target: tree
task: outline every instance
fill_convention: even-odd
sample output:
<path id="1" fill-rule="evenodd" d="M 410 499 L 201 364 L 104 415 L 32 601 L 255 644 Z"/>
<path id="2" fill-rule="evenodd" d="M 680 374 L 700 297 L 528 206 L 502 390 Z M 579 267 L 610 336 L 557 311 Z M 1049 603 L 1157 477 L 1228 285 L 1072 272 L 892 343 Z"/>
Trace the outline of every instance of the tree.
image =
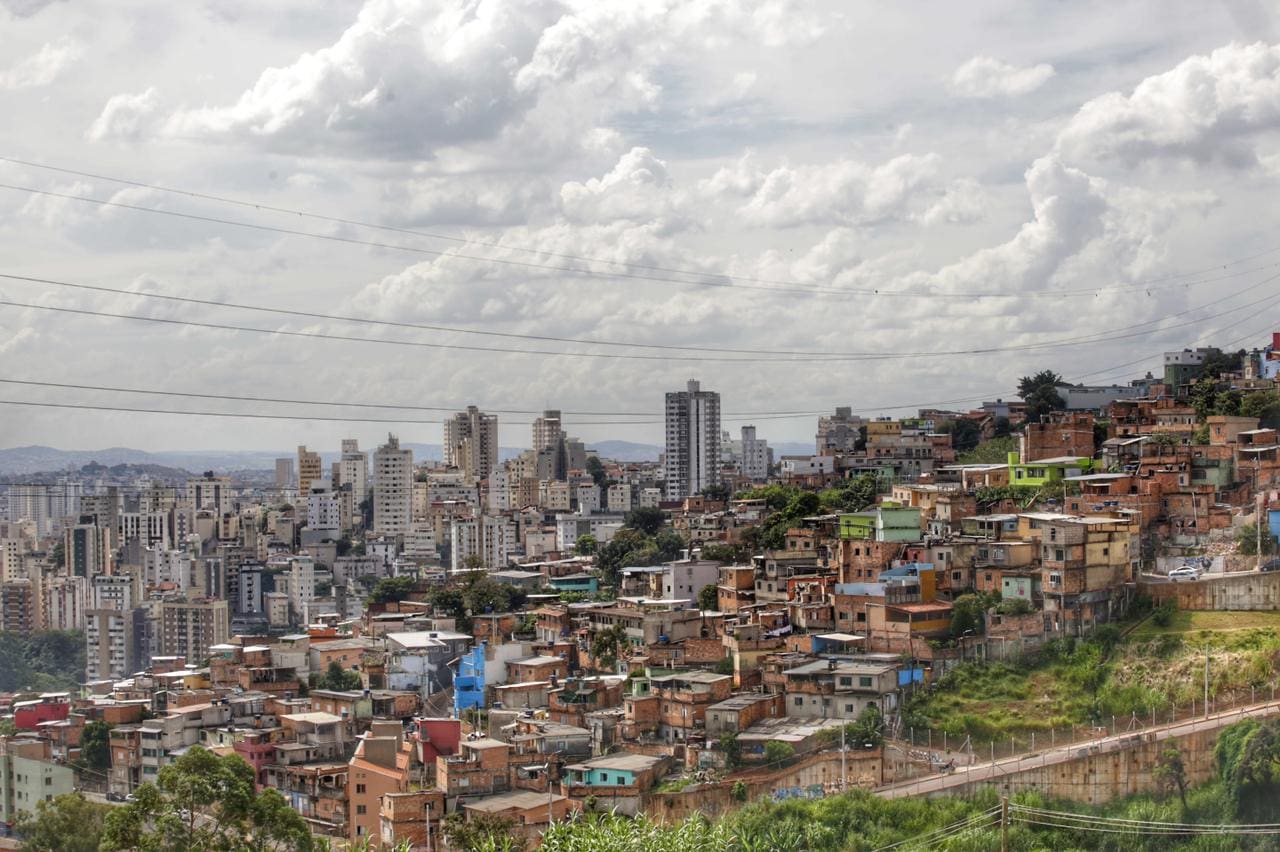
<path id="1" fill-rule="evenodd" d="M 653 507 L 639 507 L 632 510 L 625 515 L 624 522 L 625 527 L 642 532 L 647 535 L 655 536 L 665 523 L 665 515 L 660 509 Z"/>
<path id="2" fill-rule="evenodd" d="M 380 579 L 374 587 L 368 598 L 368 603 L 374 604 L 398 602 L 406 599 L 412 591 L 415 582 L 412 577 L 404 576 L 398 576 Z"/>
<path id="3" fill-rule="evenodd" d="M 1240 407 L 1240 415 L 1259 418 L 1260 426 L 1264 428 L 1280 428 L 1280 392 L 1273 391 L 1251 393 L 1242 399 Z"/>
<path id="4" fill-rule="evenodd" d="M 784 762 L 795 756 L 795 749 L 791 744 L 781 741 L 771 740 L 765 744 L 765 757 L 766 763 L 774 765 Z"/>
<path id="5" fill-rule="evenodd" d="M 726 502 L 732 497 L 731 492 L 727 485 L 720 484 L 705 487 L 701 492 L 701 495 L 709 500 L 721 502 Z"/>
<path id="6" fill-rule="evenodd" d="M 590 455 L 587 459 L 585 468 L 587 473 L 591 476 L 596 486 L 600 488 L 606 487 L 608 483 L 608 478 L 603 464 L 598 456 Z"/>
<path id="7" fill-rule="evenodd" d="M 345 669 L 336 660 L 330 662 L 324 674 L 311 676 L 311 688 L 316 689 L 343 691 L 358 690 L 364 686 L 359 672 Z"/>
<path id="8" fill-rule="evenodd" d="M 734 783 L 730 791 L 730 795 L 733 800 L 741 803 L 747 800 L 749 793 L 747 786 L 743 781 L 739 780 Z"/>
<path id="9" fill-rule="evenodd" d="M 731 770 L 738 768 L 741 764 L 741 746 L 736 732 L 730 731 L 723 731 L 718 738 L 718 745 L 721 751 L 725 754 L 726 766 Z"/>
<path id="10" fill-rule="evenodd" d="M 106 722 L 98 721 L 91 721 L 85 724 L 81 737 L 80 762 L 86 767 L 96 772 L 103 773 L 110 767 L 110 756 L 109 733 L 112 726 Z"/>
<path id="11" fill-rule="evenodd" d="M 701 545 L 700 550 L 701 559 L 718 562 L 725 565 L 729 565 L 746 560 L 750 554 L 743 547 L 721 542 L 709 542 Z"/>
<path id="12" fill-rule="evenodd" d="M 468 852 L 491 849 L 522 850 L 524 846 L 516 821 L 509 817 L 483 813 L 474 814 L 468 819 L 462 812 L 454 812 L 445 817 L 442 824 L 442 830 L 451 845 Z"/>
<path id="13" fill-rule="evenodd" d="M 593 555 L 597 550 L 599 545 L 596 537 L 589 534 L 585 534 L 578 537 L 575 546 L 575 551 L 580 555 Z"/>
<path id="14" fill-rule="evenodd" d="M 22 848 L 34 852 L 97 852 L 101 840 L 107 814 L 113 809 L 109 806 L 88 801 L 81 793 L 62 794 L 48 801 L 38 801 L 35 815 L 24 812 L 14 828 L 22 838 Z"/>
<path id="15" fill-rule="evenodd" d="M 1050 370 L 1043 370 L 1031 376 L 1023 376 L 1019 382 L 1019 396 L 1026 402 L 1027 417 L 1029 422 L 1038 422 L 1051 412 L 1065 408 L 1065 403 L 1057 390 L 1057 386 L 1063 384 L 1062 376 Z"/>
<path id="16" fill-rule="evenodd" d="M 1176 791 L 1179 796 L 1184 816 L 1188 810 L 1187 795 L 1188 780 L 1182 755 L 1176 746 L 1171 746 L 1164 749 L 1158 757 L 1153 771 L 1153 775 L 1159 789 L 1166 793 Z"/>
<path id="17" fill-rule="evenodd" d="M 1008 454 L 1017 450 L 1017 441 L 1013 436 L 1006 434 L 981 443 L 972 450 L 958 456 L 958 461 L 963 464 L 994 464 L 1007 462 Z"/>
<path id="18" fill-rule="evenodd" d="M 1258 527 L 1254 524 L 1244 524 L 1236 530 L 1236 537 L 1239 553 L 1246 556 L 1258 556 Z M 1276 548 L 1276 541 L 1268 528 L 1264 527 L 1261 534 L 1262 555 L 1270 555 L 1274 553 Z"/>
<path id="19" fill-rule="evenodd" d="M 591 646 L 591 655 L 601 670 L 608 671 L 614 671 L 619 656 L 626 640 L 625 628 L 618 623 L 596 633 Z"/>
<path id="20" fill-rule="evenodd" d="M 294 852 L 311 852 L 315 847 L 307 824 L 278 791 L 271 788 L 256 793 L 253 768 L 237 755 L 219 756 L 197 745 L 161 769 L 154 784 L 144 784 L 135 790 L 136 801 L 112 810 L 106 818 L 101 847 L 105 850 L 231 850 L 253 852 L 264 850 L 290 850 Z"/>
<path id="21" fill-rule="evenodd" d="M 56 568 L 60 569 L 65 567 L 65 545 L 63 540 L 59 539 L 53 545 L 50 552 L 50 558 Z"/>
<path id="22" fill-rule="evenodd" d="M 976 422 L 967 418 L 961 418 L 952 422 L 949 429 L 953 448 L 957 453 L 970 451 L 978 445 L 982 438 L 982 429 Z"/>
<path id="23" fill-rule="evenodd" d="M 718 610 L 718 589 L 716 584 L 708 584 L 701 589 L 698 593 L 697 600 L 700 609 L 708 611 L 714 611 Z"/>

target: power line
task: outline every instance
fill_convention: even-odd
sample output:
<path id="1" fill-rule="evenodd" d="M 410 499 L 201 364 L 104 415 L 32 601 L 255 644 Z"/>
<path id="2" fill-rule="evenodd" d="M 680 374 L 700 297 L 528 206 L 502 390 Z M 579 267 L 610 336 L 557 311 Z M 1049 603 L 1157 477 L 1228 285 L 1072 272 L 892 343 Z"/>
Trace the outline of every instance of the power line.
<path id="1" fill-rule="evenodd" d="M 717 273 L 697 273 L 706 276 L 706 280 L 684 280 L 647 274 L 620 272 L 601 273 L 590 269 L 460 253 L 295 229 L 151 207 L 0 182 L 0 188 L 101 206 L 280 234 L 424 255 L 445 259 L 454 259 L 565 273 L 597 279 L 625 279 L 691 286 L 728 288 L 772 293 L 818 295 L 844 298 L 876 296 L 942 299 L 967 299 L 1055 298 L 1074 295 L 1100 296 L 1107 288 L 1090 288 L 1071 290 L 1000 292 L 954 292 L 936 291 L 922 292 L 900 291 L 875 288 L 825 288 L 805 286 L 768 286 L 734 282 L 734 278 Z M 1224 279 L 1213 278 L 1195 282 L 1177 282 L 1169 284 L 1139 284 L 1113 288 L 1119 292 L 1193 286 Z M 1228 278 L 1249 273 L 1240 272 L 1224 276 Z M 1270 268 L 1273 264 L 1252 271 Z"/>
<path id="2" fill-rule="evenodd" d="M 799 282 L 737 275 L 710 273 L 703 270 L 646 264 L 600 257 L 556 252 L 508 243 L 419 230 L 250 201 L 63 167 L 10 157 L 0 156 L 0 161 L 37 169 L 115 183 L 207 201 L 332 223 L 487 248 L 518 252 L 573 261 L 681 275 L 703 277 L 713 276 L 724 280 L 800 288 Z M 1280 251 L 1279 245 L 1245 257 L 1196 270 L 1133 282 L 1129 288 L 1141 289 L 1165 282 L 1214 272 Z M 866 295 L 905 296 L 930 296 L 935 294 L 862 288 L 836 291 Z M 1011 293 L 957 293 L 944 295 L 950 298 L 1001 298 L 1024 297 L 1029 294 Z M 1076 290 L 1046 291 L 1039 295 L 1100 294 L 1100 288 L 1085 288 Z M 11 186 L 6 188 L 30 192 L 42 192 L 32 188 Z M 164 214 L 170 212 L 152 208 L 141 208 L 147 211 Z"/>
<path id="3" fill-rule="evenodd" d="M 805 357 L 756 357 L 728 358 L 701 356 L 554 351 L 377 338 L 319 332 L 295 331 L 176 319 L 2 300 L 0 306 L 213 329 L 295 337 L 438 349 L 452 349 L 503 354 L 524 354 L 560 357 L 589 357 L 627 360 L 735 363 L 809 363 L 900 360 L 910 358 L 992 354 L 1033 351 L 1085 343 L 1101 343 L 1141 336 L 1149 332 L 1137 330 L 1223 302 L 1280 278 L 1279 272 L 1237 293 L 1160 318 L 1087 335 L 1019 345 L 940 351 L 900 351 L 885 353 L 854 353 Z M 1264 303 L 1280 301 L 1274 292 L 1260 299 L 1196 319 L 1164 326 L 1160 331 L 1168 331 L 1256 307 Z M 131 294 L 145 297 L 152 294 Z"/>
<path id="4" fill-rule="evenodd" d="M 298 421 L 312 420 L 331 422 L 385 423 L 421 425 L 437 425 L 436 421 L 273 414 L 175 410 L 65 403 L 50 403 L 15 400 L 0 400 L 0 405 L 6 405 L 77 409 L 234 418 L 238 417 Z M 403 406 L 391 404 L 319 402 L 273 398 L 163 391 L 0 378 L 1 383 L 55 387 L 72 389 L 131 393 L 178 397 L 220 399 L 248 402 L 276 402 L 290 404 L 320 404 L 340 406 L 420 410 L 440 410 L 434 407 Z M 894 410 L 937 406 L 965 402 L 985 396 L 1000 395 L 1000 391 L 944 400 L 868 406 L 866 410 Z M 787 419 L 821 415 L 826 411 L 794 412 L 747 412 L 755 420 Z M 584 424 L 589 426 L 632 425 L 651 425 L 665 422 L 661 419 L 604 421 Z M 592 412 L 596 416 L 633 416 L 626 412 Z M 1257 330 L 1231 341 L 1230 345 L 1262 332 Z M 532 425 L 530 421 L 506 424 L 520 426 Z M 1110 372 L 1114 366 L 1095 372 Z M 1207 332 L 1205 338 L 1221 331 Z M 1157 356 L 1151 355 L 1137 361 Z M 1073 381 L 1084 376 L 1075 376 Z"/>

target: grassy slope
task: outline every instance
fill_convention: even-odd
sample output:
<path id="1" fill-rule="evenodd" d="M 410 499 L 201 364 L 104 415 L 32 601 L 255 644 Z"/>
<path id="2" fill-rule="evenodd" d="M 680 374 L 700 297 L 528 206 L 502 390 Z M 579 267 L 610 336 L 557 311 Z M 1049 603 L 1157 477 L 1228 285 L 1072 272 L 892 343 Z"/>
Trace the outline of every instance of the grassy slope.
<path id="1" fill-rule="evenodd" d="M 968 733 L 981 741 L 1109 720 L 1111 716 L 1166 714 L 1172 706 L 1185 707 L 1202 695 L 1205 652 L 1210 656 L 1211 692 L 1220 699 L 1233 690 L 1247 690 L 1252 686 L 1269 691 L 1280 663 L 1280 613 L 1179 612 L 1164 629 L 1147 622 L 1108 655 L 1094 643 L 1079 643 L 1023 665 L 998 663 L 987 666 L 965 666 L 949 675 L 939 687 L 913 701 L 907 723 L 918 728 L 931 727 L 957 737 Z"/>

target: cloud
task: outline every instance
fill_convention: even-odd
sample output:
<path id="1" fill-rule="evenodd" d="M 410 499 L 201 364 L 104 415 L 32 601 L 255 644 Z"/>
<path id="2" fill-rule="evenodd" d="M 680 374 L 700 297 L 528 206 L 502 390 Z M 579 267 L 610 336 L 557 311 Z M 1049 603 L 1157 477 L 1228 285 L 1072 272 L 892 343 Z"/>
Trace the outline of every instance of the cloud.
<path id="1" fill-rule="evenodd" d="M 968 224 L 985 218 L 988 202 L 987 194 L 978 182 L 970 178 L 960 178 L 950 184 L 941 198 L 918 217 L 920 222 L 927 225 L 946 224 Z"/>
<path id="2" fill-rule="evenodd" d="M 1057 140 L 1057 148 L 1072 159 L 1115 159 L 1132 166 L 1152 157 L 1186 158 L 1200 163 L 1217 162 L 1246 169 L 1260 162 L 1252 135 L 1280 127 L 1280 45 L 1231 43 L 1206 55 L 1191 56 L 1169 71 L 1143 79 L 1128 96 L 1114 91 L 1086 102 L 1063 129 Z"/>
<path id="3" fill-rule="evenodd" d="M 783 165 L 768 171 L 757 168 L 750 153 L 732 166 L 722 168 L 702 184 L 702 190 L 710 196 L 746 196 L 746 200 L 735 213 L 751 225 L 782 228 L 816 224 L 868 224 L 905 215 L 916 198 L 916 191 L 936 181 L 940 157 L 931 153 L 925 155 L 903 154 L 877 166 L 846 159 L 819 165 Z"/>
<path id="4" fill-rule="evenodd" d="M 137 140 L 148 132 L 159 108 L 159 94 L 153 86 L 140 93 L 115 95 L 108 100 L 100 114 L 87 131 L 86 136 L 90 141 L 102 141 L 110 139 Z"/>
<path id="5" fill-rule="evenodd" d="M 1037 90 L 1056 74 L 1053 66 L 1045 63 L 1021 68 L 988 56 L 979 55 L 972 58 L 955 70 L 950 81 L 952 90 L 965 97 L 989 99 L 1000 97 L 1018 97 Z"/>
<path id="6" fill-rule="evenodd" d="M 790 45 L 823 32 L 816 16 L 777 2 L 742 4 L 730 2 L 614 4 L 583 0 L 538 0 L 528 3 L 505 3 L 494 0 L 367 0 L 353 23 L 331 45 L 299 56 L 290 64 L 266 69 L 233 103 L 177 109 L 152 127 L 156 135 L 210 140 L 232 138 L 286 153 L 429 160 L 450 148 L 474 150 L 487 142 L 502 146 L 506 156 L 551 149 L 570 157 L 615 115 L 657 110 L 666 95 L 667 64 L 691 61 L 709 43 Z M 750 78 L 739 73 L 738 87 L 750 86 Z M 696 89 L 681 96 L 700 98 Z"/>
<path id="7" fill-rule="evenodd" d="M 614 168 L 600 178 L 592 178 L 584 182 L 569 181 L 561 187 L 560 198 L 561 210 L 569 221 L 584 223 L 624 220 L 646 222 L 658 219 L 684 219 L 684 214 L 676 209 L 679 205 L 665 162 L 657 158 L 647 147 L 635 147 L 621 157 Z"/>
<path id="8" fill-rule="evenodd" d="M 17 63 L 6 70 L 0 72 L 0 89 L 13 90 L 46 86 L 53 82 L 65 69 L 81 57 L 83 51 L 79 43 L 69 38 L 65 37 L 55 41 L 46 43 L 38 52 Z"/>

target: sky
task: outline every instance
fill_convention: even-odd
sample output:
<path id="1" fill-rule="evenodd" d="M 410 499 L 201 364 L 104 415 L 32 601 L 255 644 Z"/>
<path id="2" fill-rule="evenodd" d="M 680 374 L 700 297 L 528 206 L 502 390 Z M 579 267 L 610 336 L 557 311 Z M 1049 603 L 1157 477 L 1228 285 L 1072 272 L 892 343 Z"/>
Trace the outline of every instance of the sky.
<path id="1" fill-rule="evenodd" d="M 345 404 L 340 406 L 175 397 L 0 382 L 0 446 L 172 449 L 336 448 L 341 437 L 439 442 L 441 410 L 471 404 L 499 411 L 504 446 L 528 445 L 530 412 L 559 407 L 571 435 L 661 443 L 663 394 L 695 378 L 721 394 L 726 429 L 749 423 L 773 441 L 812 439 L 817 413 L 847 404 L 863 414 L 907 415 L 923 405 L 963 409 L 1013 392 L 1019 376 L 1044 368 L 1085 383 L 1129 379 L 1159 368 L 1161 352 L 1193 345 L 1261 346 L 1280 323 L 1280 239 L 1273 224 L 1280 173 L 1280 5 L 1260 2 L 767 2 L 303 0 L 146 3 L 121 0 L 0 0 L 0 273 L 63 283 L 0 279 L 0 379 Z M 291 420 L 197 417 L 138 412 L 140 408 L 291 415 Z M 124 411 L 10 405 L 14 401 L 121 407 Z M 203 323 L 196 326 L 72 312 L 77 310 Z M 411 421 L 347 423 L 308 416 Z"/>

